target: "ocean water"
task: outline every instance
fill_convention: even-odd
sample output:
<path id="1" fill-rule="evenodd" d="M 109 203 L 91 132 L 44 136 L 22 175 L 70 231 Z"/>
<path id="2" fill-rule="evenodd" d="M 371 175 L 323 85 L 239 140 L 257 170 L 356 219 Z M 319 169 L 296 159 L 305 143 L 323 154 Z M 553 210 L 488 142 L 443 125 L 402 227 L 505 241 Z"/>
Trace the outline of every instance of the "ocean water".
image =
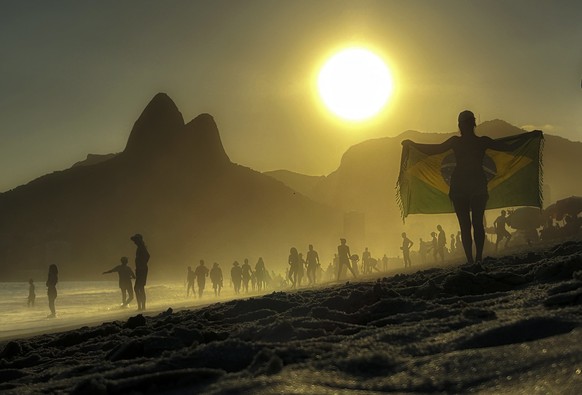
<path id="1" fill-rule="evenodd" d="M 48 299 L 44 282 L 35 282 L 36 290 L 36 298 L 34 307 L 27 307 L 28 291 L 28 283 L 0 282 L 0 338 L 12 337 L 62 328 L 83 324 L 94 324 L 100 321 L 113 321 L 137 314 L 135 298 L 127 308 L 121 308 L 121 292 L 116 281 L 63 281 L 58 283 L 57 288 L 58 295 L 56 302 L 57 318 L 46 318 L 50 311 L 48 307 Z M 205 293 L 209 296 L 202 299 L 187 298 L 184 283 L 173 283 L 151 282 L 146 287 L 148 313 L 153 313 L 169 308 L 194 306 L 212 302 L 210 295 L 212 290 L 207 288 Z"/>

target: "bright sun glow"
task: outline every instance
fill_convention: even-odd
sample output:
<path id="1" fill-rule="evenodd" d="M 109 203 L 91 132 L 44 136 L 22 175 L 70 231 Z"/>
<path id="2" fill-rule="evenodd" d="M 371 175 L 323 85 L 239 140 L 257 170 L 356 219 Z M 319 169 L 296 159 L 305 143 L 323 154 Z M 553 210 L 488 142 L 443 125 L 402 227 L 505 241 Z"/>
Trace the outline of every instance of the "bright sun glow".
<path id="1" fill-rule="evenodd" d="M 391 73 L 385 63 L 375 54 L 364 48 L 348 48 L 334 55 L 325 64 L 318 75 L 318 91 L 323 101 L 329 110 L 341 118 L 352 121 L 363 121 L 377 114 L 386 104 L 393 90 L 393 82 Z"/>

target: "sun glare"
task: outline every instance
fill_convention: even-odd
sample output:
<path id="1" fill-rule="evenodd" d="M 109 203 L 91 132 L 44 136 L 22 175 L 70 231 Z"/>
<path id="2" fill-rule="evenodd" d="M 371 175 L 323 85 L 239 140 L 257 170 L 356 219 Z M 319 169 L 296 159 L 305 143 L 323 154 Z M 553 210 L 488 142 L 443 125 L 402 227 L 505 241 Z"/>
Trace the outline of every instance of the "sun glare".
<path id="1" fill-rule="evenodd" d="M 341 51 L 330 58 L 320 70 L 317 83 L 319 95 L 326 106 L 331 112 L 343 119 L 351 121 L 363 121 L 379 113 L 389 100 L 393 89 L 393 80 L 390 71 L 382 59 L 370 51 L 364 48 L 349 48 Z"/>

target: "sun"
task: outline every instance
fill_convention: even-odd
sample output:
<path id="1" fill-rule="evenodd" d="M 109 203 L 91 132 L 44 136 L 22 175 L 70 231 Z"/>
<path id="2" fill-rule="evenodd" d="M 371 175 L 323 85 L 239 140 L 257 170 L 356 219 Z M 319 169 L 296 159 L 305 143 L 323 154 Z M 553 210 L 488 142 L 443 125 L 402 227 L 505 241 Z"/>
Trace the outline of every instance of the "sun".
<path id="1" fill-rule="evenodd" d="M 361 47 L 354 47 L 342 50 L 331 57 L 320 70 L 317 81 L 319 95 L 327 108 L 338 117 L 350 121 L 364 121 L 379 113 L 386 105 L 393 91 L 393 79 L 390 70 L 381 58 L 369 50 Z"/>

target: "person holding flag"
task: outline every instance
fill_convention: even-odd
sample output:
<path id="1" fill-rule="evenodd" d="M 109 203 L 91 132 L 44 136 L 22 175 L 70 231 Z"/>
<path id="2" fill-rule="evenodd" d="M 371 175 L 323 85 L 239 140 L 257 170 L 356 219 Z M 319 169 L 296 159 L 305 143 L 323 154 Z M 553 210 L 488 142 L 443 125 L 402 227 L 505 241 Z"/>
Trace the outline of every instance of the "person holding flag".
<path id="1" fill-rule="evenodd" d="M 541 207 L 540 180 L 540 162 L 539 157 L 542 135 L 540 130 L 496 140 L 486 136 L 479 136 L 475 134 L 476 121 L 473 112 L 467 110 L 460 113 L 458 117 L 458 125 L 461 135 L 452 137 L 440 144 L 421 144 L 406 140 L 402 141 L 403 151 L 400 175 L 398 180 L 399 200 L 404 217 L 410 213 L 419 213 L 450 212 L 442 201 L 437 201 L 446 189 L 448 184 L 448 195 L 460 226 L 462 243 L 468 264 L 482 261 L 485 233 L 483 220 L 485 208 L 495 208 L 488 205 L 491 189 L 497 187 L 498 191 L 494 200 L 495 207 L 522 205 L 533 205 Z M 455 165 L 449 180 L 443 177 L 443 164 L 447 151 L 451 151 Z M 490 181 L 483 166 L 487 150 L 499 153 L 490 155 L 489 159 L 494 162 L 496 172 Z M 474 259 L 472 250 L 473 237 L 476 251 Z M 428 208 L 433 202 L 441 207 Z M 538 182 L 534 186 L 529 185 L 534 180 Z M 520 191 L 525 189 L 525 195 Z"/>

